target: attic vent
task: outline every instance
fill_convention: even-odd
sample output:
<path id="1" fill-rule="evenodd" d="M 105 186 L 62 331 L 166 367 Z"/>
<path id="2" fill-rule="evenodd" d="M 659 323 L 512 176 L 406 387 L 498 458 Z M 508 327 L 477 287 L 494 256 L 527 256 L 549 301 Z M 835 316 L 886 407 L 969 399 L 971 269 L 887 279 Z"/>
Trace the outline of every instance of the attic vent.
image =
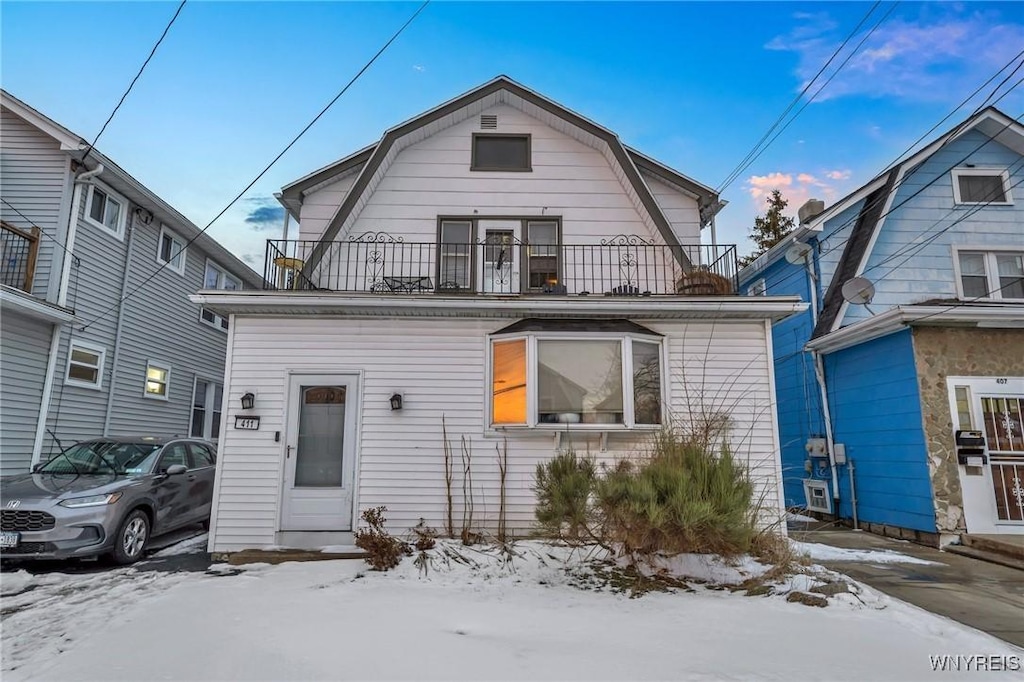
<path id="1" fill-rule="evenodd" d="M 480 129 L 497 129 L 497 115 L 493 114 L 485 114 L 480 116 Z"/>

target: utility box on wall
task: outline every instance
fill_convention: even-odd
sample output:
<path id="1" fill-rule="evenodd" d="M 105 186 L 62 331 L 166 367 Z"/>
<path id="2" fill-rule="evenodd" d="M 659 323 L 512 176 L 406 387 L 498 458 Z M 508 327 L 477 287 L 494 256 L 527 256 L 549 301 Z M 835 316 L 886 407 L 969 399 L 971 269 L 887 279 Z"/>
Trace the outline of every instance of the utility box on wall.
<path id="1" fill-rule="evenodd" d="M 982 467 L 988 462 L 985 453 L 986 442 L 984 434 L 980 431 L 972 430 L 956 430 L 955 435 L 955 440 L 958 464 L 969 467 Z"/>
<path id="2" fill-rule="evenodd" d="M 827 443 L 825 438 L 809 438 L 805 444 L 805 448 L 810 458 L 818 457 L 823 458 L 827 457 Z"/>

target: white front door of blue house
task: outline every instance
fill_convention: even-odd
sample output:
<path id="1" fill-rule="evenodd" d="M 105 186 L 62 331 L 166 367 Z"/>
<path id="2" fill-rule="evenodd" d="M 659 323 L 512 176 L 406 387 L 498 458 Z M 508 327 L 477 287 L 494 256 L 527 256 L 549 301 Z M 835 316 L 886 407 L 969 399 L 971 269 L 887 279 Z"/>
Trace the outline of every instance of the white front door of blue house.
<path id="1" fill-rule="evenodd" d="M 358 384 L 356 375 L 292 375 L 290 379 L 284 474 L 281 511 L 281 531 L 351 531 L 356 455 L 356 415 L 358 407 Z"/>

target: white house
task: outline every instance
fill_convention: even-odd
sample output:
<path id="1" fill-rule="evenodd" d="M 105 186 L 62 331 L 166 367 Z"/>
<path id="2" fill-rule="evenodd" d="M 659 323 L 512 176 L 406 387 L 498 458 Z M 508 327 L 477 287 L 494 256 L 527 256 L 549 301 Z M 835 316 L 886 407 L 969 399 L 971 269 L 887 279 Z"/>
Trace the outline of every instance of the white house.
<path id="1" fill-rule="evenodd" d="M 498 527 L 503 497 L 508 532 L 525 534 L 533 523 L 535 465 L 569 446 L 610 461 L 642 452 L 650 435 L 664 424 L 729 415 L 732 447 L 748 464 L 770 516 L 781 511 L 779 445 L 773 407 L 771 322 L 805 308 L 796 297 L 735 296 L 735 247 L 700 245 L 700 232 L 722 205 L 713 190 L 623 145 L 614 133 L 502 76 L 386 132 L 378 143 L 283 188 L 278 198 L 299 224 L 299 241 L 268 243 L 265 291 L 200 291 L 192 300 L 230 319 L 224 409 L 209 548 L 218 553 L 275 545 L 308 548 L 349 542 L 360 510 L 385 504 L 391 529 L 404 532 L 421 520 L 444 529 L 450 508 L 457 532 L 472 509 L 472 531 L 485 533 Z M 503 492 L 499 462 L 508 457 Z"/>

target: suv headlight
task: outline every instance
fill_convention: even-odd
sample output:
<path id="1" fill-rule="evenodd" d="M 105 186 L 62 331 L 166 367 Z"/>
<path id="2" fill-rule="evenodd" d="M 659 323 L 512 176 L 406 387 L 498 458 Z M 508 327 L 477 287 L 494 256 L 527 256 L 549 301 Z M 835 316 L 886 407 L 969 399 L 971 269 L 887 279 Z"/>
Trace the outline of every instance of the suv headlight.
<path id="1" fill-rule="evenodd" d="M 116 503 L 122 496 L 122 492 L 114 492 L 114 493 L 95 495 L 64 499 L 58 505 L 70 508 L 77 508 L 107 505 Z"/>

